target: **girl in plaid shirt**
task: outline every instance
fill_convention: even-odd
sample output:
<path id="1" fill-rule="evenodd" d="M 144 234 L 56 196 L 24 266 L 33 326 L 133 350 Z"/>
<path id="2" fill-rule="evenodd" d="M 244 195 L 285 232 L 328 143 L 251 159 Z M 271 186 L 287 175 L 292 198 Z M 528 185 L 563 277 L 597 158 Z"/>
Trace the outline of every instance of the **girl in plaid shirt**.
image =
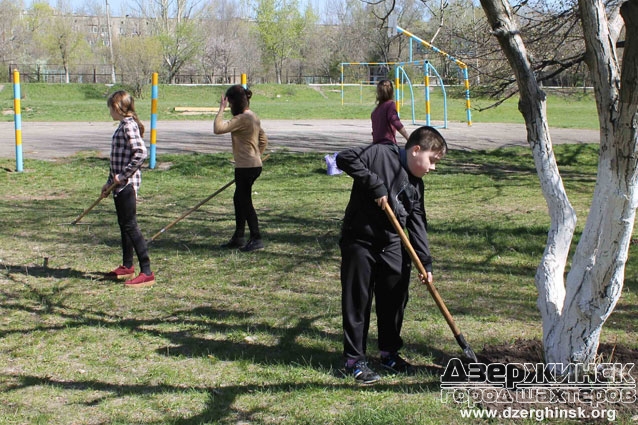
<path id="1" fill-rule="evenodd" d="M 120 121 L 119 125 L 113 134 L 110 159 L 110 172 L 107 182 L 102 189 L 102 194 L 107 194 L 108 189 L 114 182 L 113 196 L 118 219 L 118 223 L 121 231 L 123 264 L 106 275 L 110 278 L 120 280 L 125 280 L 125 287 L 143 287 L 153 285 L 155 281 L 154 274 L 151 270 L 147 244 L 139 228 L 136 217 L 136 203 L 137 195 L 141 182 L 141 173 L 140 169 L 147 155 L 147 151 L 143 139 L 144 127 L 137 115 L 134 108 L 134 100 L 130 94 L 125 91 L 116 91 L 108 98 L 107 103 L 113 120 Z M 133 250 L 137 255 L 141 271 L 137 277 L 133 278 L 135 274 L 133 263 Z"/>

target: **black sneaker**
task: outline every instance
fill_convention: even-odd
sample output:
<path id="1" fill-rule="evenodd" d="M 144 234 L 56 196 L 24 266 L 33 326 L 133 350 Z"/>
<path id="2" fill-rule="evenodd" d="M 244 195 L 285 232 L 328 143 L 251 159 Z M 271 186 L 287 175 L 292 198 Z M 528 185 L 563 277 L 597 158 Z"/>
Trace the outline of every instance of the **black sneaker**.
<path id="1" fill-rule="evenodd" d="M 249 252 L 262 249 L 265 248 L 261 239 L 249 239 L 248 243 L 246 243 L 242 248 L 241 246 L 240 251 L 245 252 Z"/>
<path id="2" fill-rule="evenodd" d="M 393 353 L 388 356 L 381 356 L 381 365 L 387 370 L 393 373 L 410 374 L 414 374 L 414 367 L 400 356 L 398 353 Z"/>
<path id="3" fill-rule="evenodd" d="M 230 249 L 239 248 L 243 247 L 245 244 L 245 238 L 243 237 L 237 237 L 233 236 L 227 243 L 220 245 L 220 248 L 226 248 Z"/>
<path id="4" fill-rule="evenodd" d="M 346 366 L 345 369 L 347 373 L 353 376 L 356 382 L 363 384 L 371 384 L 376 382 L 381 379 L 379 375 L 368 367 L 367 362 L 360 360 L 351 367 Z"/>

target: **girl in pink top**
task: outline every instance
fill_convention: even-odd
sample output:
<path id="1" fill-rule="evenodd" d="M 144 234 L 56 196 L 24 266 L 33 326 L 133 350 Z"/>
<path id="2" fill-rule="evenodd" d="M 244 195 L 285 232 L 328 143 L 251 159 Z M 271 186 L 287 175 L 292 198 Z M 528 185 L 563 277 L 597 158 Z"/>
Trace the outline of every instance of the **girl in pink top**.
<path id="1" fill-rule="evenodd" d="M 394 91 L 392 82 L 388 80 L 381 80 L 377 86 L 377 105 L 371 114 L 373 143 L 397 144 L 396 135 L 397 130 L 407 140 L 409 136 L 399 118 L 394 99 Z"/>

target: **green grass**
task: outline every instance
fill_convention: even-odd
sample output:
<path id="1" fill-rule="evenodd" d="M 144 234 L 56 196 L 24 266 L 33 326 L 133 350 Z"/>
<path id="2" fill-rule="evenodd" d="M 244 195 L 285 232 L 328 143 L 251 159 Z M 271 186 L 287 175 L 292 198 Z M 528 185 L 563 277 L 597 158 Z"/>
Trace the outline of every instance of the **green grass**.
<path id="1" fill-rule="evenodd" d="M 374 106 L 375 86 L 345 86 L 343 98 L 340 85 L 313 87 L 301 85 L 258 84 L 251 87 L 254 94 L 250 107 L 264 119 L 368 119 Z M 106 107 L 106 96 L 119 87 L 91 84 L 60 84 L 28 83 L 21 86 L 21 107 L 23 121 L 110 121 L 110 116 Z M 187 86 L 161 85 L 158 89 L 158 120 L 191 120 L 212 119 L 211 115 L 186 115 L 174 112 L 176 106 L 216 107 L 227 86 Z M 551 126 L 556 127 L 596 129 L 598 125 L 595 103 L 591 95 L 552 96 L 548 96 L 547 106 Z M 471 121 L 477 123 L 486 122 L 524 123 L 522 117 L 517 108 L 517 99 L 510 99 L 497 108 L 485 109 L 495 102 L 491 99 L 471 99 L 472 111 Z M 404 121 L 409 122 L 413 119 L 419 123 L 425 123 L 425 90 L 416 86 L 411 94 L 407 87 L 402 93 L 401 116 Z M 458 88 L 447 88 L 448 121 L 453 122 L 467 122 L 465 100 Z M 440 121 L 444 119 L 444 105 L 440 88 L 431 88 L 431 121 Z M 142 97 L 136 100 L 136 107 L 141 118 L 147 122 L 150 118 L 150 86 Z M 0 92 L 0 106 L 4 112 L 13 109 L 13 89 L 7 83 Z M 12 121 L 14 116 L 7 114 L 0 116 L 1 121 Z"/>
<path id="2" fill-rule="evenodd" d="M 448 327 L 424 287 L 413 283 L 404 326 L 405 353 L 420 369 L 415 377 L 384 377 L 380 385 L 361 387 L 341 377 L 341 332 L 338 235 L 340 224 L 352 181 L 348 176 L 327 176 L 321 154 L 278 154 L 271 157 L 255 187 L 255 198 L 267 249 L 249 255 L 216 248 L 230 237 L 233 227 L 232 188 L 222 193 L 151 243 L 151 257 L 158 281 L 153 288 L 135 291 L 101 279 L 101 274 L 120 264 L 120 243 L 112 199 L 104 200 L 75 227 L 68 224 L 95 200 L 108 172 L 108 159 L 88 153 L 56 161 L 26 160 L 23 173 L 0 173 L 0 329 L 0 424 L 339 424 L 343 425 L 505 423 L 462 419 L 457 407 L 440 402 L 439 376 L 444 358 L 462 355 Z M 452 151 L 426 179 L 426 201 L 435 266 L 435 283 L 465 337 L 477 353 L 487 346 L 541 338 L 541 327 L 534 284 L 535 269 L 543 250 L 549 221 L 529 151 L 521 148 L 479 152 Z M 144 170 L 137 216 L 147 238 L 233 178 L 229 154 L 193 155 L 159 155 L 156 170 Z M 563 145 L 554 147 L 569 195 L 583 226 L 596 176 L 597 149 L 587 145 Z M 636 348 L 635 308 L 638 298 L 638 261 L 632 244 L 621 299 L 603 331 L 601 341 Z M 371 326 L 370 354 L 376 355 L 376 327 Z M 1 159 L 4 170 L 12 169 L 11 159 Z M 633 423 L 627 412 L 617 423 Z M 518 420 L 515 424 L 533 424 L 536 420 Z"/>

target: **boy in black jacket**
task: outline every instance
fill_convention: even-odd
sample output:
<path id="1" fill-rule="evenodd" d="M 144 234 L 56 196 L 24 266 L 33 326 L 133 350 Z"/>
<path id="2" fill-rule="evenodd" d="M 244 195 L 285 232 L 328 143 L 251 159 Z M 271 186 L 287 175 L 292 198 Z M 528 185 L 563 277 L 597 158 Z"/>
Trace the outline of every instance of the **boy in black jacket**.
<path id="1" fill-rule="evenodd" d="M 427 271 L 427 276 L 419 276 L 421 280 L 432 282 L 432 262 L 427 236 L 423 176 L 434 169 L 436 164 L 447 152 L 447 145 L 442 135 L 432 127 L 425 126 L 417 129 L 410 136 L 404 149 L 395 145 L 375 144 L 343 151 L 337 155 L 337 166 L 354 179 L 350 198 L 345 214 L 340 242 L 341 260 L 342 308 L 346 370 L 357 382 L 369 384 L 379 380 L 380 376 L 368 367 L 366 356 L 367 340 L 373 296 L 376 297 L 376 309 L 378 329 L 378 341 L 382 366 L 393 373 L 409 373 L 413 367 L 397 353 L 403 344 L 400 334 L 408 295 L 411 261 L 383 208 L 388 203 L 403 227 L 407 227 L 410 241 Z"/>

